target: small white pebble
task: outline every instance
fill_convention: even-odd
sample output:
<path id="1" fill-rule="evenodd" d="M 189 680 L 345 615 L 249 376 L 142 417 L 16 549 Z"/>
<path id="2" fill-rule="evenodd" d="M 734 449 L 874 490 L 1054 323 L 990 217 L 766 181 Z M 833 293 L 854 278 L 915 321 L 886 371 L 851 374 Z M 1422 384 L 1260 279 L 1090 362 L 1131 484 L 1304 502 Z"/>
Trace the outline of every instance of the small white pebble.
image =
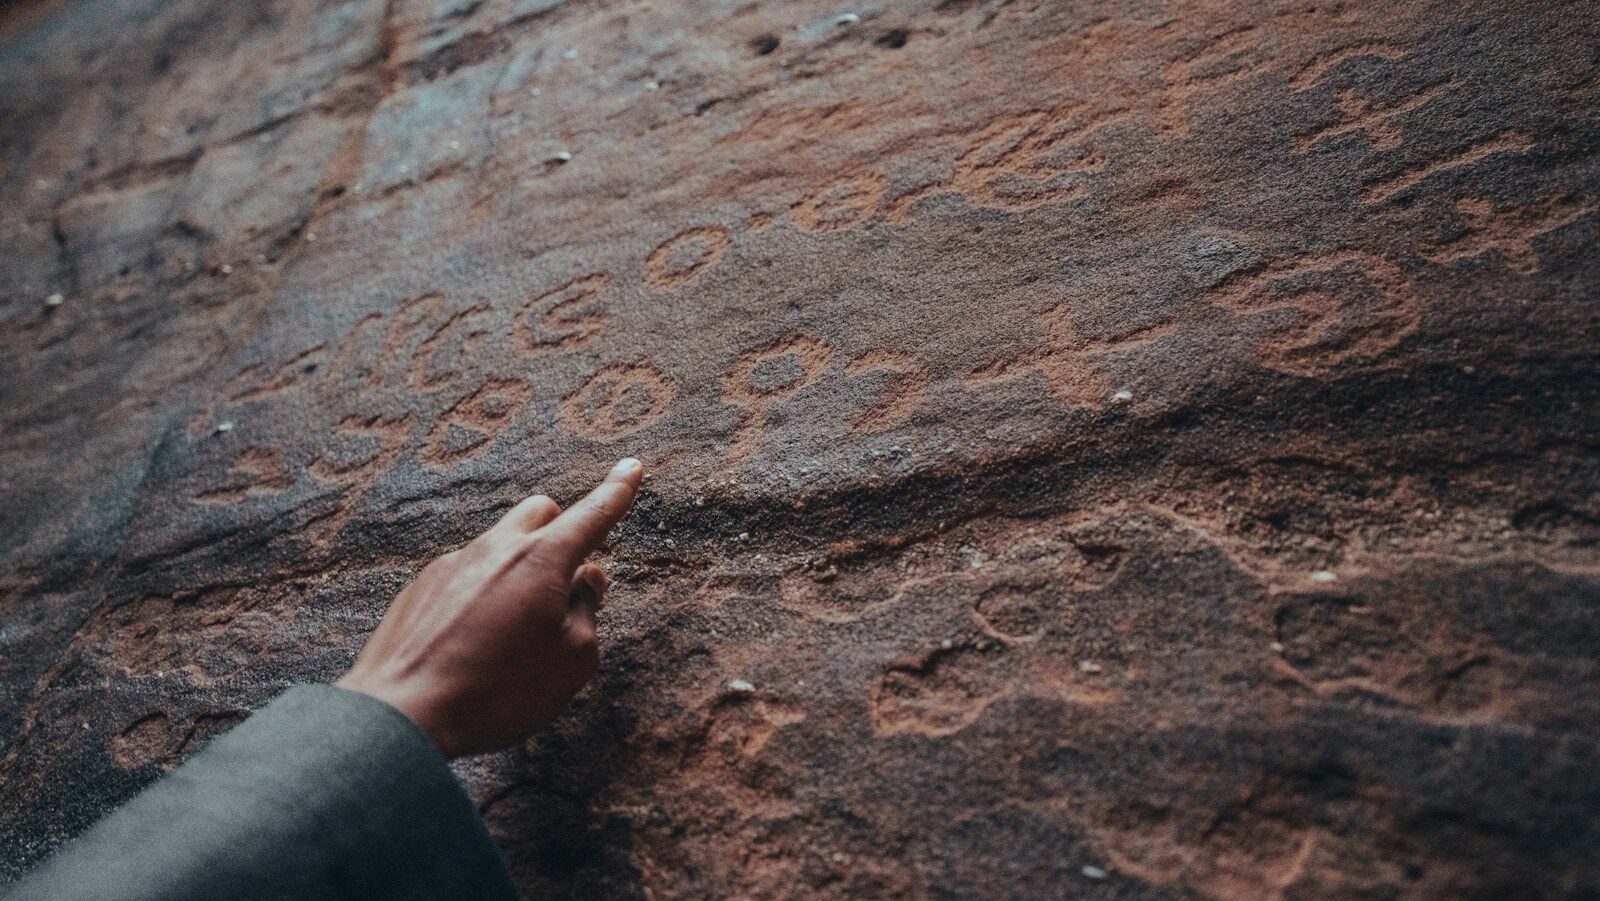
<path id="1" fill-rule="evenodd" d="M 230 275 L 233 271 L 233 267 L 229 264 L 223 264 L 220 268 L 220 272 L 224 275 Z"/>
<path id="2" fill-rule="evenodd" d="M 742 679 L 736 679 L 731 681 L 728 685 L 729 690 L 739 693 L 751 693 L 756 690 L 754 685 L 749 681 Z"/>
<path id="3" fill-rule="evenodd" d="M 317 236 L 315 232 L 307 232 L 305 236 L 305 241 L 310 242 L 314 242 Z"/>
<path id="4" fill-rule="evenodd" d="M 1285 649 L 1285 645 L 1280 642 L 1274 641 L 1269 646 L 1272 651 L 1276 653 L 1282 653 Z"/>
<path id="5" fill-rule="evenodd" d="M 644 87 L 648 91 L 657 91 L 660 87 L 659 82 L 653 80 L 645 83 Z"/>
<path id="6" fill-rule="evenodd" d="M 665 530 L 667 523 L 663 520 L 657 522 L 656 528 L 659 530 Z"/>
<path id="7" fill-rule="evenodd" d="M 854 13 L 846 13 L 838 16 L 835 20 L 835 26 L 844 27 L 859 23 L 861 19 L 859 15 Z"/>
<path id="8" fill-rule="evenodd" d="M 842 863 L 845 859 L 845 855 L 840 852 L 834 852 L 831 856 L 832 861 L 836 863 Z"/>
<path id="9" fill-rule="evenodd" d="M 1085 660 L 1079 663 L 1079 669 L 1083 672 L 1089 674 L 1096 674 L 1102 672 L 1102 667 L 1093 661 Z"/>
<path id="10" fill-rule="evenodd" d="M 577 48 L 570 48 L 563 53 L 563 57 L 566 59 L 574 59 L 577 55 Z"/>
<path id="11" fill-rule="evenodd" d="M 1313 582 L 1325 584 L 1336 582 L 1338 577 L 1333 571 L 1327 570 L 1319 570 L 1312 573 L 1310 577 Z"/>
<path id="12" fill-rule="evenodd" d="M 58 307 L 62 305 L 65 299 L 63 295 L 59 293 L 53 293 L 45 298 L 44 303 L 47 307 Z"/>
<path id="13" fill-rule="evenodd" d="M 1113 394 L 1112 401 L 1116 404 L 1126 404 L 1131 402 L 1133 398 L 1131 391 L 1125 390 L 1119 390 Z"/>
<path id="14" fill-rule="evenodd" d="M 751 538 L 748 532 L 741 532 L 738 537 L 738 541 L 747 541 Z"/>
<path id="15" fill-rule="evenodd" d="M 1090 865 L 1086 865 L 1081 868 L 1082 874 L 1088 878 L 1096 880 L 1105 880 L 1109 875 L 1105 869 Z"/>
<path id="16" fill-rule="evenodd" d="M 947 638 L 940 641 L 940 647 L 945 650 L 949 650 L 953 648 L 954 645 L 953 640 Z"/>
<path id="17" fill-rule="evenodd" d="M 982 561 L 974 560 L 971 564 L 971 569 L 981 569 L 983 565 Z"/>
<path id="18" fill-rule="evenodd" d="M 90 726 L 89 722 L 85 721 L 82 725 L 83 730 L 89 730 Z"/>
<path id="19" fill-rule="evenodd" d="M 235 423 L 231 421 L 225 421 L 218 424 L 215 429 L 215 433 L 222 434 L 232 431 L 235 427 Z"/>
<path id="20" fill-rule="evenodd" d="M 555 162 L 561 163 L 570 162 L 573 158 L 573 154 L 569 151 L 563 150 L 554 154 L 551 159 Z"/>
<path id="21" fill-rule="evenodd" d="M 462 147 L 458 140 L 450 140 L 449 145 L 450 149 L 454 150 L 458 150 Z"/>

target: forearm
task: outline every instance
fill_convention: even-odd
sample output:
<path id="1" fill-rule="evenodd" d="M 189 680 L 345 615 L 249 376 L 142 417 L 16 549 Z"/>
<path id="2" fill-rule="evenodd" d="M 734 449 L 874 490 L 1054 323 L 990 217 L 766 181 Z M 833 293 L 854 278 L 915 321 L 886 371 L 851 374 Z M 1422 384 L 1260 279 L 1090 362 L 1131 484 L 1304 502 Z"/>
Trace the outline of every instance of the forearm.
<path id="1" fill-rule="evenodd" d="M 437 750 L 407 717 L 376 699 L 327 685 L 294 687 L 74 841 L 17 887 L 12 899 L 169 899 L 516 898 L 505 867 L 475 810 Z"/>

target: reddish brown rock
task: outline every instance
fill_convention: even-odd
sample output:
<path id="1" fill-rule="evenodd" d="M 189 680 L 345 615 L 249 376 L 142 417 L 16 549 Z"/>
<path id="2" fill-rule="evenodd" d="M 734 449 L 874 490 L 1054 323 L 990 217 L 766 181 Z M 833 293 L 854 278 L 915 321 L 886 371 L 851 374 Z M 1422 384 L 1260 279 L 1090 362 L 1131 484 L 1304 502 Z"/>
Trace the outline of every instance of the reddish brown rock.
<path id="1" fill-rule="evenodd" d="M 462 763 L 461 773 L 530 894 L 544 896 L 1582 897 L 1600 892 L 1600 437 L 1597 296 L 1600 291 L 1600 21 L 1585 3 L 1199 3 L 615 4 L 552 0 L 33 1 L 0 8 L 0 872 L 13 876 L 292 681 L 333 678 L 410 574 L 535 489 L 569 498 L 620 455 L 645 457 L 654 475 L 616 546 L 603 675 L 569 715 L 520 751 Z"/>

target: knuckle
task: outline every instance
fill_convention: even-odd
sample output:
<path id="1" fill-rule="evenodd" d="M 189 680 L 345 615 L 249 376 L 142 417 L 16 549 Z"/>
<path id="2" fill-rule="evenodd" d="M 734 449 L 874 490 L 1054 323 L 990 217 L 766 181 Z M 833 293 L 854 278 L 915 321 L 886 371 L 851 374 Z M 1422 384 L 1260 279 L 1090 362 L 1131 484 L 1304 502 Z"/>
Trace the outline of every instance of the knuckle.
<path id="1" fill-rule="evenodd" d="M 513 553 L 516 559 L 521 563 L 537 567 L 556 566 L 560 558 L 557 542 L 547 535 L 535 533 L 522 538 L 517 544 Z"/>
<path id="2" fill-rule="evenodd" d="M 583 658 L 598 657 L 599 647 L 598 636 L 594 627 L 585 623 L 574 626 L 571 631 L 571 639 L 574 650 Z"/>

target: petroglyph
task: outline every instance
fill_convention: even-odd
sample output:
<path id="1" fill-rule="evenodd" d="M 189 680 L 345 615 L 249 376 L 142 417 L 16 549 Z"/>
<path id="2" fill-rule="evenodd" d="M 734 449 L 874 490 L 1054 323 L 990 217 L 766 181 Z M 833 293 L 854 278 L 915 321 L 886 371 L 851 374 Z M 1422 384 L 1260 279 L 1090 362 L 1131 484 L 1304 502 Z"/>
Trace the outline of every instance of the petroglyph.
<path id="1" fill-rule="evenodd" d="M 611 313 L 603 298 L 611 283 L 610 275 L 596 273 L 575 279 L 551 291 L 533 298 L 517 315 L 512 326 L 518 346 L 530 353 L 559 349 L 568 350 L 581 347 L 601 335 L 610 321 Z"/>
<path id="2" fill-rule="evenodd" d="M 1370 359 L 1385 352 L 1417 328 L 1421 304 L 1409 281 L 1394 263 L 1368 253 L 1349 251 L 1282 263 L 1228 280 L 1208 297 L 1210 303 L 1244 317 L 1270 317 L 1271 327 L 1257 348 L 1262 364 L 1297 376 L 1321 373 L 1349 359 Z"/>
<path id="3" fill-rule="evenodd" d="M 320 344 L 298 354 L 273 370 L 272 374 L 250 385 L 238 388 L 227 396 L 232 403 L 246 403 L 260 400 L 269 396 L 302 387 L 310 381 L 317 371 L 325 355 L 326 345 Z M 233 382 L 242 381 L 257 370 L 253 365 L 235 376 Z"/>
<path id="4" fill-rule="evenodd" d="M 333 430 L 333 436 L 342 440 L 341 446 L 327 448 L 306 467 L 312 476 L 324 482 L 341 485 L 367 484 L 376 475 L 392 467 L 404 449 L 414 416 L 408 413 L 400 416 L 350 416 L 341 421 Z"/>
<path id="5" fill-rule="evenodd" d="M 836 565 L 822 570 L 795 570 L 785 573 L 780 583 L 779 598 L 783 606 L 813 620 L 836 624 L 854 622 L 877 614 L 901 603 L 907 596 L 930 586 L 937 586 L 953 577 L 943 574 L 917 575 L 895 574 L 896 580 L 891 589 L 874 580 L 870 576 L 882 577 L 882 570 L 857 569 L 840 572 Z"/>
<path id="6" fill-rule="evenodd" d="M 1244 788 L 1242 800 L 1225 805 L 1192 829 L 1179 829 L 1170 810 L 1143 804 L 1123 806 L 1103 813 L 1089 827 L 1116 870 L 1158 887 L 1183 887 L 1208 899 L 1262 901 L 1293 897 L 1289 890 L 1306 876 L 1311 859 L 1326 833 L 1306 822 L 1293 794 L 1271 779 Z"/>
<path id="7" fill-rule="evenodd" d="M 1376 105 L 1353 90 L 1343 90 L 1338 93 L 1338 106 L 1341 114 L 1338 120 L 1297 141 L 1294 146 L 1294 153 L 1309 152 L 1316 144 L 1343 135 L 1358 132 L 1365 134 L 1372 150 L 1382 152 L 1396 149 L 1401 146 L 1404 140 L 1401 118 L 1454 88 L 1454 82 L 1444 82 L 1424 89 L 1408 97 L 1387 105 Z"/>
<path id="8" fill-rule="evenodd" d="M 433 293 L 404 303 L 390 322 L 376 360 L 368 363 L 363 358 L 369 335 L 386 316 L 381 312 L 370 313 L 357 320 L 330 355 L 328 343 L 319 343 L 264 374 L 261 364 L 248 364 L 226 382 L 216 401 L 201 408 L 187 425 L 191 439 L 201 436 L 219 408 L 265 400 L 316 383 L 324 390 L 349 392 L 352 381 L 360 382 L 368 390 L 377 390 L 400 360 L 408 360 L 404 371 L 409 389 L 430 392 L 446 385 L 453 373 L 433 371 L 433 362 L 455 329 L 488 313 L 487 307 L 475 307 L 451 317 L 433 330 L 414 354 L 408 353 L 411 341 L 428 327 L 429 321 L 443 314 L 446 305 L 443 295 Z M 486 328 L 478 328 L 460 335 L 459 352 L 468 351 L 491 332 Z"/>
<path id="9" fill-rule="evenodd" d="M 883 220 L 891 225 L 902 226 L 911 221 L 918 203 L 945 190 L 945 185 L 940 181 L 911 188 L 886 201 L 883 206 L 880 214 Z"/>
<path id="10" fill-rule="evenodd" d="M 1465 227 L 1464 234 L 1423 254 L 1426 259 L 1439 264 L 1448 264 L 1497 252 L 1511 271 L 1527 275 L 1539 270 L 1540 260 L 1535 243 L 1538 239 L 1574 222 L 1594 211 L 1595 206 L 1582 204 L 1567 196 L 1505 211 L 1497 211 L 1489 200 L 1478 198 L 1464 198 L 1456 201 L 1455 208 Z"/>
<path id="11" fill-rule="evenodd" d="M 684 231 L 669 239 L 653 251 L 644 262 L 644 284 L 652 292 L 665 292 L 678 290 L 715 267 L 726 252 L 732 240 L 728 230 L 719 226 L 701 226 Z"/>
<path id="12" fill-rule="evenodd" d="M 474 350 L 484 338 L 491 334 L 491 328 L 483 322 L 493 312 L 487 305 L 478 305 L 453 314 L 429 334 L 411 357 L 406 369 L 406 384 L 413 392 L 428 393 L 443 388 L 455 379 Z M 449 349 L 453 337 L 454 354 L 458 359 L 454 368 L 436 367 L 436 362 L 440 355 Z"/>
<path id="13" fill-rule="evenodd" d="M 368 336 L 384 318 L 383 312 L 368 313 L 358 320 L 345 335 L 325 373 L 324 384 L 335 389 L 344 387 L 351 382 L 364 382 L 372 377 L 371 363 L 361 368 L 360 356 L 364 347 L 368 342 Z"/>
<path id="14" fill-rule="evenodd" d="M 1283 68 L 1274 52 L 1280 44 L 1269 25 L 1244 25 L 1217 36 L 1197 50 L 1168 64 L 1162 72 L 1163 87 L 1152 95 L 1158 132 L 1170 140 L 1189 136 L 1189 112 L 1202 95 Z M 1286 78 L 1291 92 L 1302 93 L 1314 87 L 1349 60 L 1367 58 L 1397 61 L 1408 55 L 1403 49 L 1370 41 L 1315 55 Z M 1303 27 L 1320 27 L 1321 13 L 1314 9 L 1279 14 L 1276 18 L 1284 23 L 1299 18 Z M 1388 110 L 1391 117 L 1409 110 Z M 1387 123 L 1376 122 L 1373 128 L 1389 127 Z M 1375 116 L 1384 111 L 1366 110 L 1367 114 Z"/>
<path id="15" fill-rule="evenodd" d="M 874 350 L 863 354 L 848 364 L 845 370 L 846 375 L 863 378 L 882 377 L 886 375 L 878 404 L 857 415 L 850 423 L 851 432 L 872 433 L 889 429 L 906 422 L 922 400 L 932 380 L 932 372 L 927 363 L 912 355 L 894 351 Z"/>
<path id="16" fill-rule="evenodd" d="M 1450 717 L 1494 712 L 1507 686 L 1493 646 L 1475 636 L 1461 633 L 1456 620 L 1431 607 L 1428 598 L 1415 598 L 1407 608 L 1369 604 L 1360 598 L 1330 594 L 1297 596 L 1278 610 L 1274 623 L 1283 668 L 1292 679 L 1318 696 L 1356 701 L 1376 699 L 1385 704 L 1422 708 Z"/>
<path id="17" fill-rule="evenodd" d="M 768 412 L 772 406 L 818 380 L 832 358 L 833 350 L 825 341 L 808 335 L 796 334 L 760 345 L 742 354 L 721 380 L 726 401 L 744 409 L 745 415 L 730 444 L 724 466 L 731 469 L 751 458 L 759 450 Z"/>
<path id="18" fill-rule="evenodd" d="M 1097 516 L 1085 521 L 1028 525 L 1010 524 L 981 545 L 992 547 L 981 569 L 967 571 L 966 600 L 974 620 L 985 633 L 1008 644 L 1035 642 L 1052 630 L 1070 630 L 1078 626 L 1088 596 L 1107 585 L 1118 571 L 1127 550 L 1104 535 L 1109 522 Z"/>
<path id="19" fill-rule="evenodd" d="M 103 672 L 120 679 L 131 677 L 177 678 L 191 686 L 211 685 L 261 665 L 262 654 L 294 620 L 306 597 L 302 587 L 285 588 L 262 585 L 143 596 L 106 609 L 86 624 L 83 637 Z"/>
<path id="20" fill-rule="evenodd" d="M 1186 85 L 1209 85 L 1239 78 L 1258 70 L 1264 62 L 1262 44 L 1262 25 L 1248 24 L 1229 29 L 1205 41 L 1192 51 L 1175 59 L 1162 68 L 1164 83 Z"/>
<path id="21" fill-rule="evenodd" d="M 809 194 L 790 208 L 789 217 L 802 230 L 814 232 L 842 230 L 858 225 L 878 210 L 888 186 L 888 180 L 879 173 L 874 172 L 842 179 Z"/>
<path id="22" fill-rule="evenodd" d="M 1531 149 L 1534 143 L 1525 133 L 1510 131 L 1476 143 L 1457 153 L 1374 184 L 1361 193 L 1363 201 L 1369 203 L 1383 202 L 1404 193 L 1437 175 L 1469 167 L 1500 154 L 1521 154 Z"/>
<path id="23" fill-rule="evenodd" d="M 378 360 L 371 369 L 367 385 L 370 390 L 380 388 L 396 364 L 407 357 L 411 341 L 425 330 L 430 321 L 444 313 L 446 300 L 442 294 L 432 293 L 403 302 L 389 323 Z"/>
<path id="24" fill-rule="evenodd" d="M 1089 190 L 1088 176 L 1105 169 L 1105 153 L 1090 139 L 1094 132 L 1124 117 L 1122 112 L 1089 117 L 1077 106 L 1049 112 L 1038 111 L 1000 117 L 989 124 L 955 165 L 955 171 L 945 188 L 962 194 L 972 205 L 1021 212 L 1049 203 L 1069 202 L 1085 196 Z M 903 197 L 896 200 L 897 217 L 915 201 L 916 197 Z"/>
<path id="25" fill-rule="evenodd" d="M 288 469 L 281 451 L 262 447 L 252 447 L 241 452 L 231 464 L 229 472 L 232 477 L 226 487 L 204 490 L 195 496 L 195 503 L 209 505 L 225 505 L 238 503 L 251 498 L 278 494 L 289 488 L 294 480 Z"/>
<path id="26" fill-rule="evenodd" d="M 1033 641 L 1040 636 L 1048 623 L 1048 594 L 1042 585 L 1024 586 L 1008 582 L 989 587 L 980 594 L 973 605 L 974 613 L 987 633 L 1006 641 Z"/>
<path id="27" fill-rule="evenodd" d="M 873 686 L 868 697 L 873 730 L 882 737 L 908 733 L 932 737 L 943 737 L 963 730 L 976 721 L 990 705 L 1004 694 L 1010 674 L 1008 657 L 998 649 L 982 650 L 972 647 L 938 648 L 917 661 L 890 666 Z"/>
<path id="28" fill-rule="evenodd" d="M 1176 322 L 1145 327 L 1119 337 L 1090 340 L 1080 335 L 1073 322 L 1073 313 L 1070 305 L 1061 305 L 1040 316 L 1040 323 L 1046 335 L 1040 347 L 1026 356 L 974 371 L 965 378 L 966 384 L 978 387 L 1001 380 L 1010 379 L 1031 372 L 1038 372 L 1044 377 L 1054 395 L 1063 403 L 1073 406 L 1100 408 L 1108 402 L 1113 389 L 1092 365 L 1090 357 L 1097 355 L 1130 352 L 1168 337 L 1176 331 Z"/>
<path id="29" fill-rule="evenodd" d="M 561 402 L 556 421 L 566 430 L 577 436 L 603 442 L 615 441 L 649 426 L 666 414 L 678 391 L 676 384 L 648 359 L 635 362 L 611 364 L 598 371 L 576 391 Z"/>
<path id="30" fill-rule="evenodd" d="M 533 388 L 528 382 L 513 378 L 491 378 L 475 391 L 448 409 L 427 436 L 420 457 L 425 466 L 436 469 L 456 464 L 479 456 L 487 450 L 496 436 L 526 407 L 533 395 Z"/>
<path id="31" fill-rule="evenodd" d="M 1170 139 L 1185 138 L 1189 133 L 1188 110 L 1200 95 L 1265 72 L 1271 65 L 1262 48 L 1261 26 L 1245 25 L 1220 34 L 1190 53 L 1168 63 L 1162 70 L 1162 88 L 1155 96 L 1157 131 Z"/>
<path id="32" fill-rule="evenodd" d="M 806 715 L 795 706 L 749 693 L 731 693 L 718 698 L 708 713 L 702 738 L 688 756 L 690 765 L 694 765 L 696 756 L 710 755 L 722 761 L 739 761 L 759 758 L 779 731 L 806 721 Z"/>
<path id="33" fill-rule="evenodd" d="M 313 546 L 328 548 L 347 522 L 362 499 L 381 475 L 392 468 L 405 450 L 415 416 L 411 412 L 396 416 L 350 416 L 341 421 L 331 432 L 337 443 L 327 448 L 308 464 L 307 470 L 317 480 L 344 488 L 334 510 L 307 525 L 302 533 Z"/>
<path id="34" fill-rule="evenodd" d="M 1404 59 L 1410 54 L 1402 48 L 1382 43 L 1368 42 L 1344 47 L 1316 56 L 1289 78 L 1289 86 L 1292 91 L 1300 93 L 1311 89 L 1321 82 L 1331 73 L 1349 60 L 1367 58 L 1397 61 Z"/>

